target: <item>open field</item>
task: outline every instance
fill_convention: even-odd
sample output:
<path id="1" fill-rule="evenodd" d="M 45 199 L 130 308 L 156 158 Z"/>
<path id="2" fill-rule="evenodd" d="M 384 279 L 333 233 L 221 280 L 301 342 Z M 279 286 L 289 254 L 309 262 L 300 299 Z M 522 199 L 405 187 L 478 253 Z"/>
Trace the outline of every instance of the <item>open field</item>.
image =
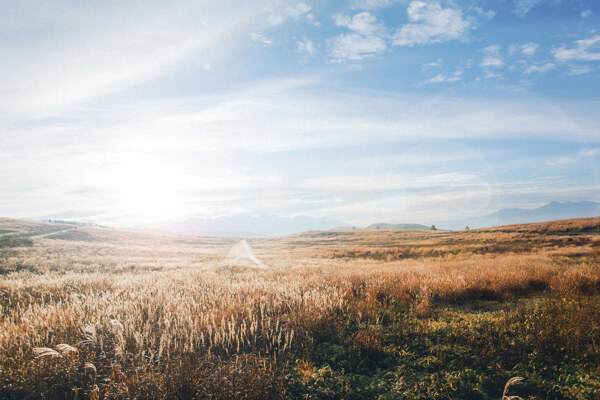
<path id="1" fill-rule="evenodd" d="M 600 399 L 600 217 L 457 232 L 431 231 L 335 231 L 313 232 L 278 238 L 247 239 L 249 245 L 266 269 L 255 263 L 236 239 L 150 235 L 86 227 L 51 236 L 34 236 L 72 228 L 68 226 L 0 219 L 0 398 L 140 398 L 262 399 L 267 398 L 328 399 L 501 399 L 505 383 L 513 376 L 525 377 L 524 383 L 510 387 L 508 394 L 534 399 Z"/>

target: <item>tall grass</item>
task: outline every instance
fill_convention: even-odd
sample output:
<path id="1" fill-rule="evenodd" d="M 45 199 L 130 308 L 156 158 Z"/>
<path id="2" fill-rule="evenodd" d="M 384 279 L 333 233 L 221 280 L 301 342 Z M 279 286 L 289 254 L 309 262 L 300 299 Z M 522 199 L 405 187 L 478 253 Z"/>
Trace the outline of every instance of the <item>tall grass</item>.
<path id="1" fill-rule="evenodd" d="M 0 266 L 9 271 L 15 263 L 31 266 L 29 272 L 10 273 L 0 280 L 0 397 L 11 398 L 192 398 L 291 398 L 313 393 L 316 398 L 328 398 L 321 386 L 331 384 L 332 398 L 358 384 L 339 372 L 345 368 L 364 375 L 406 360 L 403 351 L 431 352 L 442 368 L 467 341 L 484 356 L 506 365 L 490 388 L 477 388 L 453 374 L 431 380 L 428 387 L 416 384 L 414 393 L 440 385 L 472 395 L 474 390 L 501 390 L 500 381 L 522 358 L 541 363 L 598 365 L 599 322 L 589 314 L 597 308 L 600 279 L 596 237 L 571 237 L 536 225 L 531 230 L 450 233 L 356 232 L 323 237 L 303 235 L 249 242 L 267 269 L 231 268 L 227 263 L 227 253 L 236 242 L 228 239 L 205 239 L 140 235 L 85 227 L 86 240 L 34 239 L 34 246 L 11 248 L 11 253 L 0 259 Z M 384 379 L 390 383 L 386 393 L 408 396 L 407 379 L 428 382 L 410 372 L 400 377 L 400 368 Z M 494 302 L 497 313 L 479 313 L 482 323 L 467 316 L 483 302 Z M 408 257 L 371 257 L 391 249 Z M 468 352 L 455 363 L 472 359 Z M 474 358 L 471 366 L 484 369 Z"/>

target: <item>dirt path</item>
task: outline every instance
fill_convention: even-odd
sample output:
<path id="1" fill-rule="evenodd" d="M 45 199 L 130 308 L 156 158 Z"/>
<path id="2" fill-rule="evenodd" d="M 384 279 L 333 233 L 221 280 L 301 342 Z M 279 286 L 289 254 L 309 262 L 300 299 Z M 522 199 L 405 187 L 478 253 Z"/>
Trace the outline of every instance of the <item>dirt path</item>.
<path id="1" fill-rule="evenodd" d="M 43 234 L 38 235 L 30 236 L 30 238 L 37 238 L 41 237 L 52 236 L 61 234 L 76 230 L 76 228 L 72 228 L 64 230 L 55 232 L 54 232 Z"/>

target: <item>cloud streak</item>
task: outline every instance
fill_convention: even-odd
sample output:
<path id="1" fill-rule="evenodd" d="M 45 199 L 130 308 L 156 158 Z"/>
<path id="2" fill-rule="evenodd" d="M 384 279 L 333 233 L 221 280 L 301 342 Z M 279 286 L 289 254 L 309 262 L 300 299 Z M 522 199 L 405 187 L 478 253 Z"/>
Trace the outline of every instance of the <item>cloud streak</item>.
<path id="1" fill-rule="evenodd" d="M 14 27 L 0 39 L 0 47 L 3 57 L 0 67 L 0 89 L 3 94 L 2 107 L 19 118 L 36 113 L 52 116 L 60 108 L 115 93 L 159 78 L 186 61 L 201 54 L 209 58 L 226 51 L 227 40 L 259 25 L 260 18 L 267 13 L 256 5 L 242 5 L 229 1 L 207 1 L 202 3 L 177 1 L 166 11 L 160 2 L 143 4 L 114 2 L 102 7 L 84 3 L 12 3 L 7 11 L 15 16 Z"/>

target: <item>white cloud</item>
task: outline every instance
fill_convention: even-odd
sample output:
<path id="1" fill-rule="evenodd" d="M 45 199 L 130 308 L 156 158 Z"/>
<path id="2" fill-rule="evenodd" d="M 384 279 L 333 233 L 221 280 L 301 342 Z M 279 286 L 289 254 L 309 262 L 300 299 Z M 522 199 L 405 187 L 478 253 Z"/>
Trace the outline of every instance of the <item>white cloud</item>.
<path id="1" fill-rule="evenodd" d="M 386 50 L 387 49 L 387 45 L 384 39 L 373 36 L 365 36 L 357 34 L 346 34 L 339 36 L 332 41 L 332 48 L 331 55 L 334 61 L 340 61 L 345 59 L 357 61 L 366 58 L 371 57 Z"/>
<path id="2" fill-rule="evenodd" d="M 333 18 L 336 25 L 350 29 L 355 33 L 342 34 L 330 41 L 331 45 L 331 55 L 334 61 L 351 60 L 359 60 L 373 56 L 386 50 L 387 46 L 385 38 L 385 27 L 378 23 L 375 16 L 368 12 L 361 12 L 352 17 L 346 15 L 336 14 Z"/>
<path id="3" fill-rule="evenodd" d="M 347 15 L 337 14 L 333 16 L 335 25 L 344 27 L 366 36 L 373 35 L 379 35 L 385 30 L 383 26 L 377 23 L 376 17 L 372 14 L 368 12 L 361 12 L 351 18 Z"/>
<path id="4" fill-rule="evenodd" d="M 514 12 L 518 17 L 524 18 L 531 9 L 543 0 L 515 0 L 514 5 L 515 3 Z"/>
<path id="5" fill-rule="evenodd" d="M 268 45 L 272 44 L 272 40 L 265 37 L 264 34 L 260 33 L 254 33 L 254 32 L 250 34 L 250 36 L 252 39 L 254 41 L 262 43 Z"/>
<path id="6" fill-rule="evenodd" d="M 335 61 L 340 61 L 344 59 L 357 60 L 373 56 L 386 50 L 389 41 L 392 45 L 405 46 L 413 46 L 419 44 L 439 43 L 459 39 L 463 39 L 474 24 L 474 18 L 464 18 L 461 10 L 457 8 L 444 8 L 437 2 L 427 3 L 423 1 L 418 0 L 410 2 L 407 12 L 410 23 L 404 25 L 395 31 L 393 35 L 388 34 L 389 30 L 385 25 L 379 23 L 374 15 L 366 11 L 360 13 L 352 17 L 342 14 L 333 15 L 335 25 L 349 28 L 354 33 L 344 34 L 330 40 L 332 47 L 332 55 Z M 494 16 L 478 8 L 476 12 L 487 17 Z M 374 7 L 375 3 L 370 4 Z"/>
<path id="7" fill-rule="evenodd" d="M 526 74 L 538 73 L 539 74 L 544 73 L 551 70 L 555 68 L 555 65 L 552 63 L 544 63 L 546 64 L 528 66 L 524 69 L 523 73 Z"/>
<path id="8" fill-rule="evenodd" d="M 568 48 L 566 44 L 561 44 L 559 47 L 552 50 L 553 55 L 557 61 L 596 61 L 600 60 L 600 35 L 596 35 L 589 38 L 575 41 L 575 47 Z"/>
<path id="9" fill-rule="evenodd" d="M 443 64 L 443 60 L 439 59 L 437 61 L 428 63 L 421 66 L 423 70 L 433 69 L 437 69 L 441 68 Z"/>
<path id="10" fill-rule="evenodd" d="M 587 149 L 581 150 L 578 154 L 579 156 L 586 157 L 594 157 L 600 155 L 600 149 L 598 148 L 590 148 L 592 149 Z"/>
<path id="11" fill-rule="evenodd" d="M 585 10 L 581 12 L 581 18 L 588 18 L 592 16 L 593 16 L 593 12 L 590 10 Z"/>
<path id="12" fill-rule="evenodd" d="M 368 10 L 388 7 L 393 4 L 400 0 L 352 0 L 351 5 L 352 8 L 355 8 Z"/>
<path id="13" fill-rule="evenodd" d="M 503 61 L 500 57 L 486 56 L 482 61 L 480 65 L 483 67 L 490 67 L 499 68 L 503 66 Z"/>
<path id="14" fill-rule="evenodd" d="M 539 47 L 538 43 L 530 42 L 521 46 L 520 45 L 521 50 L 525 55 L 530 56 L 534 55 L 534 54 L 537 50 Z"/>
<path id="15" fill-rule="evenodd" d="M 300 18 L 306 14 L 308 15 L 309 11 L 313 8 L 311 6 L 305 3 L 301 2 L 292 7 L 288 7 L 285 12 L 286 16 L 296 19 Z"/>
<path id="16" fill-rule="evenodd" d="M 280 25 L 287 19 L 292 18 L 290 19 L 298 20 L 305 16 L 309 21 L 313 21 L 314 15 L 309 12 L 313 7 L 304 2 L 296 3 L 289 5 L 290 1 L 283 1 L 281 2 L 270 3 L 267 7 L 270 12 L 268 19 L 269 25 Z M 256 8 L 260 6 L 255 3 Z"/>
<path id="17" fill-rule="evenodd" d="M 482 50 L 485 56 L 480 65 L 481 67 L 486 68 L 490 67 L 495 68 L 499 68 L 503 66 L 503 60 L 501 56 L 501 48 L 496 45 L 492 45 L 486 47 Z"/>
<path id="18" fill-rule="evenodd" d="M 494 11 L 488 10 L 484 10 L 483 8 L 479 7 L 474 7 L 474 11 L 479 15 L 485 18 L 485 19 L 489 19 L 493 18 L 496 14 Z"/>
<path id="19" fill-rule="evenodd" d="M 500 53 L 501 49 L 501 47 L 497 45 L 491 45 L 482 49 L 482 51 L 486 54 L 491 55 L 495 55 Z"/>
<path id="20" fill-rule="evenodd" d="M 502 75 L 499 73 L 488 71 L 486 71 L 484 77 L 486 79 L 491 79 L 502 78 Z"/>
<path id="21" fill-rule="evenodd" d="M 305 37 L 301 40 L 297 41 L 297 47 L 300 52 L 305 52 L 312 56 L 313 55 L 317 52 L 316 48 L 311 40 Z"/>
<path id="22" fill-rule="evenodd" d="M 393 44 L 404 46 L 413 46 L 419 44 L 439 43 L 464 38 L 466 34 L 473 24 L 471 20 L 463 18 L 462 11 L 454 8 L 443 8 L 438 2 L 428 3 L 421 1 L 412 1 L 407 9 L 408 17 L 411 22 L 401 27 L 395 34 L 393 40 Z"/>
<path id="23" fill-rule="evenodd" d="M 569 75 L 573 75 L 573 76 L 586 74 L 592 71 L 591 67 L 587 66 L 579 66 L 571 65 L 569 69 Z"/>
<path id="24" fill-rule="evenodd" d="M 581 150 L 576 154 L 556 157 L 546 162 L 546 165 L 555 166 L 567 165 L 576 163 L 582 161 L 581 158 L 592 158 L 600 155 L 600 148 L 589 148 Z"/>
<path id="25" fill-rule="evenodd" d="M 462 73 L 459 69 L 459 71 L 457 71 L 453 74 L 449 76 L 445 74 L 441 73 L 426 81 L 426 83 L 431 83 L 429 84 L 438 83 L 448 83 L 460 81 L 462 78 Z"/>

